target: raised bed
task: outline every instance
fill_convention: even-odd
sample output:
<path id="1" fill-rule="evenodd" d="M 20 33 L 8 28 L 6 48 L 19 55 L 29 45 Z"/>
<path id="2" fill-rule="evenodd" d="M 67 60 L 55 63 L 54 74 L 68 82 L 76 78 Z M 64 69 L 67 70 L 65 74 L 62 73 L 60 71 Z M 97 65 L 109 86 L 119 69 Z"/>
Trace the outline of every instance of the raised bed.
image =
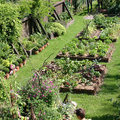
<path id="1" fill-rule="evenodd" d="M 92 85 L 88 85 L 82 84 L 79 82 L 78 81 L 78 85 L 74 88 L 71 90 L 73 93 L 84 93 L 94 95 L 100 90 L 100 87 L 103 83 L 103 79 L 107 71 L 106 66 L 104 65 L 101 66 L 101 72 L 100 70 L 101 74 L 100 77 L 96 78 L 94 83 Z M 70 89 L 69 87 L 65 87 L 63 84 L 60 88 L 60 92 L 70 92 Z"/>
<path id="2" fill-rule="evenodd" d="M 80 56 L 78 55 L 72 56 L 68 54 L 66 55 L 62 55 L 61 51 L 57 56 L 56 58 L 66 58 L 67 57 L 73 60 L 82 60 L 86 59 L 93 60 L 97 60 L 103 62 L 109 62 L 110 61 L 115 48 L 113 42 L 112 45 L 111 43 L 107 53 L 106 52 L 106 56 L 104 57 L 94 56 L 96 57 L 91 56 L 87 56 L 83 55 L 85 56 Z"/>
<path id="3" fill-rule="evenodd" d="M 100 36 L 101 31 L 99 30 L 97 30 L 93 32 L 90 37 L 92 37 L 90 38 L 98 37 L 94 39 L 97 41 L 99 41 L 100 40 L 104 42 L 106 39 L 101 39 Z M 83 35 L 83 31 L 82 31 L 76 35 L 76 39 L 77 38 L 80 40 L 85 39 L 83 40 L 88 40 L 89 38 L 82 37 Z M 117 42 L 117 39 L 109 39 L 113 42 Z"/>

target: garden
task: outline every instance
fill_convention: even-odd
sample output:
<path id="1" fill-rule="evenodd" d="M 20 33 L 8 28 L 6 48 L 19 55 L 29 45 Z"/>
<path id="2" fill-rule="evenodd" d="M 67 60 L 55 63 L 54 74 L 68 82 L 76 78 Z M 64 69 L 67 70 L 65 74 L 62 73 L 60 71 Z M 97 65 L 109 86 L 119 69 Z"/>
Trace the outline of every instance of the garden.
<path id="1" fill-rule="evenodd" d="M 1 0 L 0 3 L 0 72 L 0 119 L 3 120 L 77 120 L 75 113 L 76 108 L 83 108 L 86 112 L 86 118 L 89 118 L 93 120 L 119 120 L 120 118 L 119 111 L 120 113 L 120 92 L 119 94 L 120 84 L 119 80 L 120 78 L 119 72 L 120 68 L 120 57 L 119 53 L 120 49 L 119 45 L 120 43 L 120 28 L 119 7 L 120 3 L 116 0 L 109 1 L 109 0 L 88 2 L 86 7 L 86 0 L 50 0 L 46 1 L 40 0 Z"/>

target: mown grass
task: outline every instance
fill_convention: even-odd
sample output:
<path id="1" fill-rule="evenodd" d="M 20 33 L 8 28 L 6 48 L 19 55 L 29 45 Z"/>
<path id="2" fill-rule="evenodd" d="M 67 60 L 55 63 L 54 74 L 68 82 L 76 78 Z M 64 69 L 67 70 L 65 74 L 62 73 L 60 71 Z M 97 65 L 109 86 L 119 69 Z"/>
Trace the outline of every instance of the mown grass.
<path id="1" fill-rule="evenodd" d="M 78 106 L 79 107 L 84 108 L 86 111 L 86 116 L 87 118 L 91 118 L 93 120 L 114 120 L 116 116 L 118 113 L 117 109 L 113 106 L 113 102 L 117 101 L 116 100 L 116 99 L 120 93 L 119 91 L 120 79 L 120 55 L 119 53 L 120 49 L 119 44 L 120 46 L 120 38 L 117 42 L 116 44 L 115 42 L 116 49 L 114 53 L 111 62 L 106 64 L 107 66 L 108 71 L 105 78 L 104 79 L 104 84 L 101 88 L 101 90 L 97 95 L 93 96 L 94 95 L 78 94 L 69 94 L 71 100 L 77 102 Z M 61 95 L 64 99 L 65 94 L 62 94 Z M 75 120 L 77 120 L 75 116 L 74 119 Z"/>
<path id="2" fill-rule="evenodd" d="M 27 62 L 26 66 L 25 66 L 18 71 L 15 76 L 9 77 L 11 78 L 7 81 L 11 83 L 11 85 L 15 81 L 20 85 L 22 86 L 26 84 L 28 80 L 32 77 L 33 73 L 33 72 L 36 68 L 37 71 L 42 65 L 46 58 L 48 58 L 46 62 L 48 62 L 54 59 L 59 52 L 65 45 L 67 43 L 73 39 L 71 38 L 74 38 L 75 37 L 77 33 L 81 31 L 84 25 L 83 18 L 83 16 L 75 16 L 74 19 L 75 20 L 74 24 L 71 25 L 67 30 L 66 34 L 62 36 L 55 39 L 49 41 L 50 45 L 40 53 L 38 55 L 34 55 L 30 57 L 27 61 Z M 47 57 L 50 56 L 49 58 Z"/>

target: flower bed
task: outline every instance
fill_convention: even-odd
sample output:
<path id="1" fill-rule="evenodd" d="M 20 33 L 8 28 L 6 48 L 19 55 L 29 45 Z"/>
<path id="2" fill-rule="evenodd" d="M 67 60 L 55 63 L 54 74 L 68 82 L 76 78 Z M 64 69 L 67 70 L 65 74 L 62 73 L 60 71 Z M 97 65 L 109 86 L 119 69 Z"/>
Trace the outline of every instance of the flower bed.
<path id="1" fill-rule="evenodd" d="M 76 37 L 76 39 L 74 39 L 70 42 L 72 43 L 67 44 L 63 50 L 57 55 L 57 58 L 68 57 L 71 59 L 83 60 L 84 59 L 94 60 L 96 59 L 103 62 L 109 62 L 111 58 L 112 54 L 114 50 L 114 44 L 110 42 L 112 41 L 110 40 L 106 40 L 105 42 L 99 41 L 101 40 L 97 41 L 94 39 L 83 40 L 79 41 Z"/>

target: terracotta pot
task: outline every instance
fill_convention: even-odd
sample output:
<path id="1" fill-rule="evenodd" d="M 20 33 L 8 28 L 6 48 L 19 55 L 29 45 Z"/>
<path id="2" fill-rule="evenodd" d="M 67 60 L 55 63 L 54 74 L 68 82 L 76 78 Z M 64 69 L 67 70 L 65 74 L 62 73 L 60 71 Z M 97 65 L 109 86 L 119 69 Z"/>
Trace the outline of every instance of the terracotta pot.
<path id="1" fill-rule="evenodd" d="M 5 78 L 8 79 L 10 75 L 8 74 L 10 73 L 6 73 Z"/>
<path id="2" fill-rule="evenodd" d="M 40 52 L 38 51 L 33 52 L 36 54 L 37 54 Z"/>
<path id="3" fill-rule="evenodd" d="M 23 67 L 23 63 L 20 63 L 19 66 L 22 67 Z"/>
<path id="4" fill-rule="evenodd" d="M 26 60 L 24 60 L 23 63 L 23 65 L 26 65 Z"/>
<path id="5" fill-rule="evenodd" d="M 15 74 L 16 70 L 15 72 L 15 68 L 13 71 L 13 74 Z"/>
<path id="6" fill-rule="evenodd" d="M 42 50 L 42 48 L 40 48 L 39 51 L 40 53 Z"/>
<path id="7" fill-rule="evenodd" d="M 43 45 L 42 49 L 43 51 L 45 47 Z"/>
<path id="8" fill-rule="evenodd" d="M 16 66 L 17 71 L 19 71 L 19 66 Z"/>
<path id="9" fill-rule="evenodd" d="M 49 43 L 46 44 L 49 45 Z"/>
<path id="10" fill-rule="evenodd" d="M 47 46 L 47 44 L 43 46 L 46 48 Z"/>

